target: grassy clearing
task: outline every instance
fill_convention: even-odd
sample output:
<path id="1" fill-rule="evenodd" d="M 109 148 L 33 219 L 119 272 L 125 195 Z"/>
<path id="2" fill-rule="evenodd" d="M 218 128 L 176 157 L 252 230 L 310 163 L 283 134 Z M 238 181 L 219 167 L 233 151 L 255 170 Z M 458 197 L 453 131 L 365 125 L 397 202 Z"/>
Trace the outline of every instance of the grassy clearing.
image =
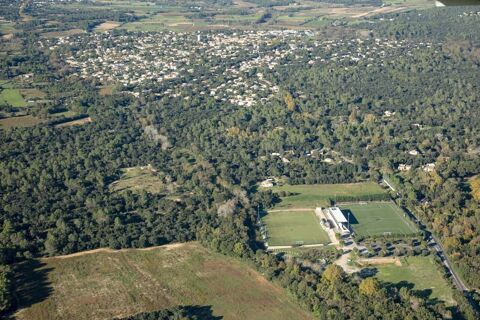
<path id="1" fill-rule="evenodd" d="M 145 191 L 156 194 L 165 191 L 167 186 L 163 183 L 161 179 L 151 167 L 147 166 L 148 167 L 135 167 L 123 169 L 123 173 L 120 179 L 111 184 L 110 189 L 113 192 L 121 192 L 129 190 L 135 192 L 141 191 Z"/>
<path id="2" fill-rule="evenodd" d="M 330 199 L 335 199 L 335 197 L 346 196 L 362 197 L 371 195 L 384 194 L 385 192 L 382 188 L 375 183 L 371 182 L 364 182 L 366 183 L 343 184 L 304 185 L 288 185 L 278 186 L 271 188 L 272 191 L 278 193 L 282 191 L 291 193 L 292 195 L 284 197 L 281 197 L 281 202 L 276 205 L 275 209 L 314 208 L 318 206 L 328 206 Z"/>
<path id="3" fill-rule="evenodd" d="M 443 301 L 449 304 L 455 304 L 452 294 L 452 290 L 447 281 L 442 277 L 442 273 L 438 270 L 432 257 L 408 257 L 401 260 L 403 266 L 391 265 L 387 265 L 375 266 L 378 272 L 376 276 L 379 279 L 385 282 L 389 282 L 401 286 L 410 286 L 413 290 L 418 291 L 425 296 Z"/>
<path id="4" fill-rule="evenodd" d="M 392 202 L 370 202 L 365 204 L 360 204 L 342 205 L 340 207 L 345 216 L 348 216 L 348 212 L 350 212 L 350 223 L 356 234 L 360 236 L 367 236 L 382 235 L 388 232 L 395 234 L 407 235 L 416 233 L 419 230 L 405 217 L 405 213 Z"/>
<path id="5" fill-rule="evenodd" d="M 29 89 L 19 89 L 20 94 L 24 97 L 24 99 L 28 101 L 31 100 L 35 100 L 44 99 L 46 98 L 46 94 L 38 89 L 31 88 Z"/>
<path id="6" fill-rule="evenodd" d="M 4 129 L 22 127 L 32 127 L 43 122 L 42 120 L 36 117 L 29 115 L 25 115 L 27 116 L 21 116 L 13 117 L 2 119 L 0 119 L 0 129 Z"/>
<path id="7" fill-rule="evenodd" d="M 258 273 L 242 262 L 210 252 L 196 243 L 188 243 L 183 245 L 160 247 L 149 250 L 124 250 L 117 252 L 99 252 L 62 258 L 50 258 L 25 262 L 19 266 L 19 271 L 25 272 L 18 280 L 19 286 L 18 290 L 20 309 L 15 315 L 18 320 L 57 319 L 107 319 L 182 305 L 212 306 L 213 314 L 229 319 L 312 319 L 309 315 L 293 302 L 283 289 L 267 281 Z"/>
<path id="8" fill-rule="evenodd" d="M 101 32 L 111 30 L 116 28 L 120 26 L 121 25 L 119 22 L 113 21 L 108 21 L 99 25 L 94 28 L 94 31 Z"/>
<path id="9" fill-rule="evenodd" d="M 17 89 L 0 87 L 0 105 L 10 105 L 14 107 L 25 107 L 27 106 L 27 102 L 25 101 L 23 97 Z"/>
<path id="10" fill-rule="evenodd" d="M 55 127 L 60 128 L 70 127 L 73 126 L 84 125 L 92 122 L 92 121 L 91 117 L 87 117 L 83 118 L 71 121 L 63 122 L 59 124 L 55 125 Z"/>
<path id="11" fill-rule="evenodd" d="M 316 216 L 313 210 L 311 211 L 292 211 L 270 212 L 262 218 L 267 227 L 268 237 L 268 242 L 269 246 L 283 246 L 292 245 L 301 240 L 305 245 L 312 244 L 325 244 L 329 243 L 329 238 L 326 232 L 322 229 Z"/>

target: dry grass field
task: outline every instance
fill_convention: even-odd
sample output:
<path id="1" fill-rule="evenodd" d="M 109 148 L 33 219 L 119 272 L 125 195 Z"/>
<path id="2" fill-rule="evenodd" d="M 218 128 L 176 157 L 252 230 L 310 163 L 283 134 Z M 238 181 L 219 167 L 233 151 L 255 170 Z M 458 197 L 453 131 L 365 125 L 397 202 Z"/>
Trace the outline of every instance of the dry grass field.
<path id="1" fill-rule="evenodd" d="M 110 186 L 110 190 L 113 192 L 120 192 L 124 191 L 129 190 L 133 192 L 143 190 L 154 194 L 163 192 L 167 190 L 167 185 L 163 183 L 161 178 L 157 175 L 155 170 L 149 166 L 144 167 L 135 167 L 122 169 L 123 173 L 120 179 L 114 182 Z"/>
<path id="2" fill-rule="evenodd" d="M 55 127 L 60 128 L 69 127 L 74 126 L 87 124 L 92 122 L 92 120 L 90 117 L 86 117 L 84 118 L 83 118 L 71 121 L 65 122 L 55 125 Z"/>
<path id="3" fill-rule="evenodd" d="M 26 116 L 9 117 L 11 118 L 0 119 L 0 129 L 4 129 L 20 127 L 31 127 L 36 125 L 42 122 L 42 120 L 36 117 L 29 115 L 24 115 Z"/>
<path id="4" fill-rule="evenodd" d="M 99 32 L 111 30 L 116 28 L 120 26 L 121 25 L 119 22 L 113 21 L 107 21 L 95 27 L 94 31 L 101 31 Z"/>
<path id="5" fill-rule="evenodd" d="M 221 316 L 225 319 L 277 320 L 286 319 L 311 319 L 310 315 L 293 302 L 283 289 L 267 281 L 258 273 L 240 261 L 213 253 L 196 243 L 187 243 L 150 249 L 100 250 L 66 256 L 27 261 L 17 267 L 23 274 L 17 279 L 20 310 L 13 316 L 20 320 L 55 319 L 107 319 L 182 305 L 187 306 L 211 306 L 214 316 Z"/>

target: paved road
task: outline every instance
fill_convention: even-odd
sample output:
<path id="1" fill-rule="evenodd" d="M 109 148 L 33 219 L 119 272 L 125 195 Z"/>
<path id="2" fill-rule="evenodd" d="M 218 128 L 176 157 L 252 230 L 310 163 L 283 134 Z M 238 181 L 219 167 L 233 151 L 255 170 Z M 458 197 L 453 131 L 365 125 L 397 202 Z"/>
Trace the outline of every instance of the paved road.
<path id="1" fill-rule="evenodd" d="M 421 230 L 428 232 L 429 236 L 427 240 L 430 246 L 434 248 L 441 260 L 444 266 L 446 267 L 450 274 L 453 282 L 456 288 L 460 291 L 469 291 L 469 290 L 458 275 L 455 273 L 441 244 L 433 235 L 433 233 L 427 229 L 425 225 L 406 207 L 402 207 L 408 214 Z M 402 199 L 402 194 L 399 192 L 397 192 L 397 196 Z"/>
<path id="2" fill-rule="evenodd" d="M 468 289 L 461 279 L 455 273 L 448 259 L 443 250 L 443 249 L 437 240 L 432 235 L 429 240 L 429 245 L 433 247 L 436 251 L 441 260 L 444 265 L 449 271 L 452 277 L 452 280 L 457 289 L 461 291 L 468 291 Z"/>

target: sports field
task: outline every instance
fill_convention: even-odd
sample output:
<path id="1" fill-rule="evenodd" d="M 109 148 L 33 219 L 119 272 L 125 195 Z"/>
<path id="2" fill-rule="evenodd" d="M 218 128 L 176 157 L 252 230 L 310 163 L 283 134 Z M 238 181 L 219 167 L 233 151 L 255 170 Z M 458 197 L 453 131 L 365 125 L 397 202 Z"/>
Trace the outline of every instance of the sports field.
<path id="1" fill-rule="evenodd" d="M 262 218 L 267 228 L 268 239 L 267 241 L 269 246 L 288 246 L 301 242 L 306 245 L 311 244 L 325 244 L 329 243 L 329 238 L 326 232 L 322 229 L 316 216 L 313 210 L 309 211 L 280 211 L 270 212 Z"/>
<path id="2" fill-rule="evenodd" d="M 375 266 L 378 272 L 376 275 L 377 278 L 385 282 L 389 282 L 399 286 L 413 286 L 412 290 L 416 291 L 420 291 L 421 294 L 429 298 L 438 299 L 450 304 L 454 304 L 454 300 L 452 294 L 452 290 L 446 280 L 442 277 L 442 273 L 438 270 L 432 257 L 409 257 L 401 259 L 402 264 L 401 266 L 393 265 L 387 265 Z"/>
<path id="3" fill-rule="evenodd" d="M 288 192 L 292 195 L 281 197 L 281 202 L 276 205 L 275 209 L 313 208 L 320 206 L 324 207 L 330 205 L 330 199 L 336 200 L 334 199 L 341 197 L 355 197 L 361 200 L 367 200 L 368 197 L 383 195 L 386 193 L 379 185 L 373 182 L 366 182 L 362 183 L 338 184 L 297 185 L 290 185 L 276 186 L 270 189 L 275 193 Z"/>
<path id="4" fill-rule="evenodd" d="M 383 235 L 387 233 L 407 235 L 416 233 L 418 230 L 405 216 L 404 212 L 392 202 L 370 202 L 363 204 L 352 204 L 339 206 L 346 218 L 350 211 L 350 222 L 351 226 L 357 235 L 362 236 L 366 236 Z"/>

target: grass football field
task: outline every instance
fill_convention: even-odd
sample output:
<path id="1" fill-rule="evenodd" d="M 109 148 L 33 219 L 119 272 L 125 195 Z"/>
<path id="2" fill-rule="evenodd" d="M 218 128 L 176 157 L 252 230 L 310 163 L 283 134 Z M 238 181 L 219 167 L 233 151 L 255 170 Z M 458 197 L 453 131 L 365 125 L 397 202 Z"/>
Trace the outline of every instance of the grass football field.
<path id="1" fill-rule="evenodd" d="M 328 235 L 321 227 L 317 218 L 313 210 L 311 211 L 290 211 L 270 212 L 262 218 L 267 227 L 268 239 L 267 241 L 269 246 L 289 246 L 301 241 L 304 245 L 313 244 L 326 244 L 330 242 Z"/>
<path id="2" fill-rule="evenodd" d="M 378 272 L 375 276 L 382 281 L 391 283 L 399 287 L 404 286 L 411 287 L 412 290 L 419 291 L 421 295 L 446 302 L 448 304 L 455 304 L 452 294 L 452 290 L 447 281 L 442 277 L 442 273 L 438 270 L 432 257 L 408 257 L 401 260 L 403 266 L 389 265 L 383 265 L 375 266 Z"/>
<path id="3" fill-rule="evenodd" d="M 281 202 L 276 205 L 274 209 L 314 208 L 320 206 L 324 207 L 330 205 L 329 200 L 337 197 L 346 196 L 351 196 L 360 198 L 375 195 L 385 194 L 385 191 L 377 184 L 373 182 L 366 182 L 362 183 L 338 184 L 297 185 L 290 185 L 276 186 L 270 189 L 277 193 L 283 191 L 293 194 L 285 197 L 281 197 Z"/>
<path id="4" fill-rule="evenodd" d="M 345 216 L 348 217 L 348 212 L 350 212 L 350 222 L 351 226 L 357 235 L 369 237 L 367 236 L 383 235 L 387 233 L 396 234 L 407 235 L 416 233 L 418 230 L 405 216 L 404 212 L 392 202 L 370 202 L 363 204 L 357 204 L 341 205 L 340 208 Z"/>
<path id="5" fill-rule="evenodd" d="M 197 306 L 211 309 L 213 316 L 225 319 L 250 319 L 254 320 L 285 319 L 313 319 L 310 315 L 292 300 L 285 290 L 262 277 L 259 273 L 241 261 L 211 252 L 197 243 L 188 243 L 145 249 L 129 249 L 117 251 L 110 250 L 87 252 L 67 256 L 25 261 L 17 266 L 16 294 L 18 298 L 20 312 L 16 312 L 15 318 L 19 320 L 62 319 L 91 320 L 124 317 L 142 312 L 149 312 L 176 306 Z"/>

